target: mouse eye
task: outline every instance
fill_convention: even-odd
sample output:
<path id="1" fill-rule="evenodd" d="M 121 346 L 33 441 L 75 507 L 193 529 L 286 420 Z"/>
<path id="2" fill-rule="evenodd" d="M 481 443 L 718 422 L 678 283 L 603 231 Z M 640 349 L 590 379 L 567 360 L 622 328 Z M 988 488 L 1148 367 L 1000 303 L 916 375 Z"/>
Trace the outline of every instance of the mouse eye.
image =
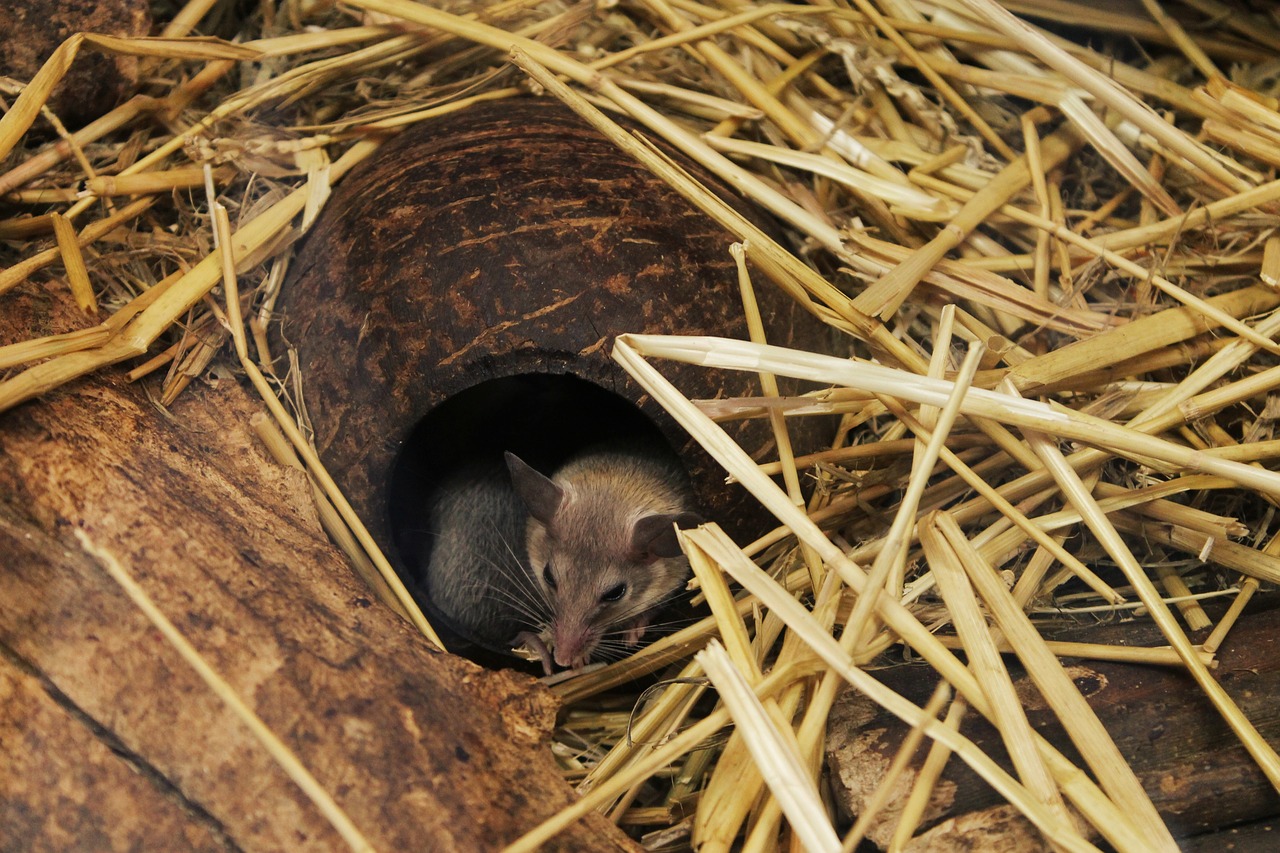
<path id="1" fill-rule="evenodd" d="M 549 564 L 544 567 L 542 575 L 544 581 L 550 589 L 555 590 L 557 589 L 557 584 Z"/>
<path id="2" fill-rule="evenodd" d="M 601 597 L 601 601 L 606 602 L 616 602 L 622 599 L 625 595 L 627 591 L 627 583 L 619 583 L 605 592 Z"/>

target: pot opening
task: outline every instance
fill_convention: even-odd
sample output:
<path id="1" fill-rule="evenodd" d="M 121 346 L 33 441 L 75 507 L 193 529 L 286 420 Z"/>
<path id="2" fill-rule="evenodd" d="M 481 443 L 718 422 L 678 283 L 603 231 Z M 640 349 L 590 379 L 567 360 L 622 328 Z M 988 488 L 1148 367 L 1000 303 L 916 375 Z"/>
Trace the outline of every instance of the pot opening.
<path id="1" fill-rule="evenodd" d="M 392 471 L 387 500 L 389 528 L 398 559 L 392 559 L 410 590 L 418 590 L 429 555 L 430 545 L 421 534 L 427 506 L 436 485 L 464 464 L 481 458 L 500 458 L 503 451 L 511 451 L 539 470 L 549 472 L 581 448 L 605 441 L 668 442 L 657 427 L 629 400 L 594 383 L 569 374 L 529 373 L 487 380 L 449 397 L 423 417 L 405 440 Z"/>

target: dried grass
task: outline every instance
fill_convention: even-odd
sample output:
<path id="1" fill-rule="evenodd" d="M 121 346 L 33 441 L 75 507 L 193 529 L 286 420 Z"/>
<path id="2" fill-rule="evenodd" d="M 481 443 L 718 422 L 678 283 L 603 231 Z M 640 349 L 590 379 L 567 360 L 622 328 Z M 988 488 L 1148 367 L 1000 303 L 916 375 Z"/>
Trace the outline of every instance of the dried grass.
<path id="1" fill-rule="evenodd" d="M 124 360 L 135 380 L 167 367 L 160 398 L 171 403 L 232 339 L 240 366 L 274 409 L 277 457 L 312 471 L 324 519 L 383 601 L 431 631 L 307 445 L 304 397 L 265 334 L 294 243 L 323 206 L 331 185 L 397 128 L 480 101 L 535 91 L 564 101 L 734 235 L 750 341 L 622 336 L 614 356 L 781 524 L 741 549 L 711 526 L 684 536 L 710 615 L 625 660 L 553 684 L 569 706 L 555 751 L 584 798 L 510 848 L 531 849 L 588 810 L 601 807 L 657 849 L 780 850 L 791 836 L 812 849 L 838 849 L 834 821 L 816 794 L 827 716 L 841 685 L 851 684 L 912 727 L 896 771 L 927 737 L 934 743 L 897 831 L 900 845 L 915 831 L 931 775 L 953 756 L 971 765 L 1060 848 L 1087 849 L 1099 837 L 1120 850 L 1173 849 L 1173 840 L 1109 736 L 1058 662 L 1065 655 L 1185 668 L 1278 789 L 1280 760 L 1209 674 L 1246 602 L 1280 577 L 1274 510 L 1280 475 L 1263 466 L 1280 453 L 1266 401 L 1280 381 L 1278 92 L 1263 82 L 1280 38 L 1275 17 L 1223 17 L 1217 0 L 1145 5 L 1141 16 L 1053 0 L 888 0 L 806 5 L 646 0 L 616 6 L 546 3 L 420 5 L 406 0 L 350 0 L 344 9 L 292 1 L 212 38 L 195 35 L 213 4 L 192 0 L 155 40 L 74 35 L 17 94 L 0 121 L 0 194 L 18 214 L 0 222 L 0 296 L 15 287 L 69 288 L 86 324 L 0 347 L 0 411 Z M 105 50 L 143 57 L 143 93 L 83 128 L 68 133 L 44 103 L 80 50 Z M 629 115 L 788 225 L 794 245 L 780 247 L 650 145 L 611 121 L 610 111 Z M 840 351 L 809 354 L 770 346 L 754 306 L 758 287 L 777 287 L 841 334 Z M 1069 731 L 1088 768 L 1074 766 L 1029 728 L 1000 658 L 1013 651 Z M 921 710 L 866 674 L 907 645 L 957 692 L 944 722 L 945 693 Z M 760 374 L 758 398 L 692 401 L 661 377 L 661 359 Z M 1045 639 L 1065 619 L 1154 620 L 1168 645 L 1148 650 Z M 1100 54 L 1015 18 L 1003 9 L 1142 39 L 1146 53 Z M 834 412 L 842 419 L 836 446 L 797 459 L 790 449 L 789 420 Z M 1004 736 L 1016 778 L 957 733 L 964 708 L 988 717 Z M 777 439 L 778 458 L 758 465 L 716 423 L 766 417 Z M 603 693 L 654 671 L 672 679 L 626 712 L 592 709 Z M 774 376 L 796 376 L 819 388 L 803 398 L 780 398 Z M 847 850 L 866 831 L 867 815 L 844 840 Z M 1213 625 L 1200 647 L 1186 632 Z M 1069 802 L 1091 828 L 1071 823 Z"/>

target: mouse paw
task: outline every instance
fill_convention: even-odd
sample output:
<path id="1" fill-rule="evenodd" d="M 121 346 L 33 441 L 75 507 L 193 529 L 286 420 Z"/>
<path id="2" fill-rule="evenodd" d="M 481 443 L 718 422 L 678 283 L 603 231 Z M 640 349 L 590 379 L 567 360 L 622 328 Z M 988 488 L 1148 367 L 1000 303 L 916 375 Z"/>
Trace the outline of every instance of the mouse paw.
<path id="1" fill-rule="evenodd" d="M 649 625 L 651 618 L 648 614 L 638 617 L 625 627 L 624 641 L 629 646 L 633 646 L 639 643 L 640 639 L 644 636 Z"/>
<path id="2" fill-rule="evenodd" d="M 553 673 L 553 661 L 552 656 L 546 644 L 540 635 L 531 631 L 523 631 L 518 634 L 515 639 L 516 644 L 524 645 L 538 656 L 544 669 L 544 674 L 548 676 Z"/>

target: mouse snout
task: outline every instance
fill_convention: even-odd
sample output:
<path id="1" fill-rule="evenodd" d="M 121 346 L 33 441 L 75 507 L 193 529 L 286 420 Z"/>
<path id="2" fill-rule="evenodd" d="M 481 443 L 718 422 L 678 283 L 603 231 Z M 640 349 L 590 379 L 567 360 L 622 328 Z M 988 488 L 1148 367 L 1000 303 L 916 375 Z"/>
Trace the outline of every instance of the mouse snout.
<path id="1" fill-rule="evenodd" d="M 577 670 L 586 665 L 597 642 L 590 625 L 576 621 L 568 622 L 561 620 L 553 628 L 553 645 L 554 659 L 557 665 Z"/>

